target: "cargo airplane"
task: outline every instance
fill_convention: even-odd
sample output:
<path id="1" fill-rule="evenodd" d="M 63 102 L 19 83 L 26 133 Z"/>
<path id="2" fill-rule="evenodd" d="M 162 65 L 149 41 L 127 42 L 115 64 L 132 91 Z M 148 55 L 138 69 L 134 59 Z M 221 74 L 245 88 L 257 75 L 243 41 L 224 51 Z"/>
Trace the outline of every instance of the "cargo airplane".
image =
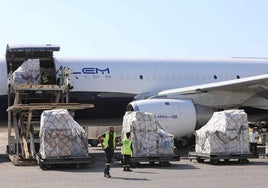
<path id="1" fill-rule="evenodd" d="M 202 126 L 211 118 L 213 112 L 218 110 L 238 108 L 243 109 L 247 112 L 249 120 L 254 121 L 266 120 L 268 116 L 267 112 L 268 106 L 267 93 L 268 95 L 268 59 L 256 58 L 240 58 L 214 59 L 170 59 L 166 58 L 158 59 L 127 59 L 117 58 L 109 59 L 87 58 L 58 58 L 53 56 L 53 52 L 61 48 L 57 45 L 7 45 L 5 58 L 0 59 L 0 90 L 1 118 L 6 114 L 8 93 L 7 77 L 8 73 L 15 70 L 27 59 L 39 59 L 41 67 L 53 69 L 51 77 L 55 81 L 57 70 L 61 67 L 67 67 L 72 71 L 70 83 L 73 88 L 70 93 L 70 102 L 93 103 L 95 108 L 81 111 L 76 114 L 81 121 L 85 119 L 119 119 L 117 126 L 122 123 L 122 118 L 126 110 L 131 111 L 142 111 L 156 113 L 162 126 L 169 132 L 174 135 L 176 142 L 182 138 L 186 141 L 185 136 L 189 135 Z M 105 125 L 110 125 L 106 121 Z"/>

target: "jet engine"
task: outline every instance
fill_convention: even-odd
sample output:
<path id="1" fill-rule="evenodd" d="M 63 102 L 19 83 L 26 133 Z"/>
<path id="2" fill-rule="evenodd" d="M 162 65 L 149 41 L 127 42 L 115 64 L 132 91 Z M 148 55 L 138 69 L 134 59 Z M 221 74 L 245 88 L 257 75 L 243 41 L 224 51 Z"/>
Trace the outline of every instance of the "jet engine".
<path id="1" fill-rule="evenodd" d="M 149 99 L 145 100 L 134 101 L 128 104 L 127 111 L 137 111 L 155 113 L 159 121 L 161 126 L 169 133 L 174 135 L 175 142 L 182 139 L 187 137 L 192 134 L 196 130 L 205 125 L 208 120 L 212 117 L 214 111 L 210 108 L 196 104 L 195 104 L 190 100 L 165 99 L 164 99 Z"/>

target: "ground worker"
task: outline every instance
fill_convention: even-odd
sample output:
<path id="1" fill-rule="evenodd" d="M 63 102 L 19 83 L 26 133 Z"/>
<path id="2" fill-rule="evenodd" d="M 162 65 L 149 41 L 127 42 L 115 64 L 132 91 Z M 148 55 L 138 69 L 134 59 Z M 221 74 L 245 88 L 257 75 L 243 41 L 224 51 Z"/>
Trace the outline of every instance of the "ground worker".
<path id="1" fill-rule="evenodd" d="M 42 83 L 44 84 L 48 83 L 48 78 L 47 73 L 43 72 L 42 77 Z"/>
<path id="2" fill-rule="evenodd" d="M 122 146 L 123 162 L 123 171 L 133 171 L 130 168 L 130 161 L 132 153 L 132 146 L 130 136 L 131 135 L 130 132 L 127 132 L 126 134 L 126 138 L 122 141 L 123 145 Z"/>
<path id="3" fill-rule="evenodd" d="M 101 135 L 99 135 L 97 139 L 98 139 L 101 144 L 101 145 L 105 152 L 106 159 L 106 163 L 104 171 L 104 177 L 111 178 L 110 172 L 110 168 L 112 160 L 114 153 L 115 147 L 116 149 L 116 133 L 114 131 L 114 127 L 109 127 L 109 131 Z"/>
<path id="4" fill-rule="evenodd" d="M 257 140 L 259 137 L 259 133 L 258 135 L 257 129 L 255 126 L 252 130 L 252 132 L 249 132 L 250 149 L 250 152 L 256 155 L 258 154 L 257 149 Z"/>

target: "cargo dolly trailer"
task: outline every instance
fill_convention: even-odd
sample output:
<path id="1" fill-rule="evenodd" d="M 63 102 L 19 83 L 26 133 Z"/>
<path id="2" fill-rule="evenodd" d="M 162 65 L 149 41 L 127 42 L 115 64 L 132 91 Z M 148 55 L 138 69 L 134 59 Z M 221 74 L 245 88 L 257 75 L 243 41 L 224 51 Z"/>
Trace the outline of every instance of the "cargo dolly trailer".
<path id="1" fill-rule="evenodd" d="M 225 162 L 229 162 L 229 160 L 238 160 L 238 162 L 243 163 L 247 163 L 249 162 L 248 159 L 253 158 L 258 158 L 258 155 L 252 154 L 254 153 L 236 154 L 212 154 L 196 152 L 189 152 L 188 157 L 190 160 L 191 162 L 194 158 L 197 162 L 202 163 L 206 160 L 207 160 L 212 164 L 219 164 L 222 159 Z"/>
<path id="2" fill-rule="evenodd" d="M 155 155 L 157 156 L 140 157 L 131 157 L 131 162 L 132 166 L 136 166 L 140 163 L 143 162 L 147 162 L 151 164 L 159 163 L 161 165 L 168 165 L 170 161 L 180 161 L 180 156 L 178 155 Z"/>
<path id="3" fill-rule="evenodd" d="M 132 157 L 130 158 L 131 164 L 134 167 L 141 163 L 147 163 L 152 164 L 159 163 L 161 165 L 166 165 L 170 163 L 168 162 L 175 161 L 180 161 L 180 155 L 150 155 L 152 156 L 148 156 Z M 123 156 L 120 154 L 118 154 L 114 157 L 116 161 L 121 161 L 123 164 Z"/>
<path id="4" fill-rule="evenodd" d="M 37 154 L 36 159 L 37 159 L 37 163 L 40 167 L 41 169 L 45 170 L 51 168 L 55 165 L 74 165 L 78 168 L 81 167 L 86 166 L 95 162 L 95 157 L 91 155 L 90 155 L 87 157 L 58 157 L 43 159 L 40 154 Z"/>

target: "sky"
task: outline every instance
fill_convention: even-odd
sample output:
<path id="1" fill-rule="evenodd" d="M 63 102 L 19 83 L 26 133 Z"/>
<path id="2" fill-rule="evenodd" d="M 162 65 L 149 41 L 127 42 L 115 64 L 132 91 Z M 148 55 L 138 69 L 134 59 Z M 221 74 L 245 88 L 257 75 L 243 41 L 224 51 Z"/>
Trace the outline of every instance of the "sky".
<path id="1" fill-rule="evenodd" d="M 142 58 L 146 57 L 161 58 L 214 58 L 237 57 L 268 57 L 268 0 L 262 0 L 45 0 L 0 0 L 0 54 L 5 55 L 6 44 L 58 44 L 61 48 L 60 52 L 56 52 L 54 56 L 63 57 L 99 57 L 103 58 L 116 57 L 127 57 Z"/>

